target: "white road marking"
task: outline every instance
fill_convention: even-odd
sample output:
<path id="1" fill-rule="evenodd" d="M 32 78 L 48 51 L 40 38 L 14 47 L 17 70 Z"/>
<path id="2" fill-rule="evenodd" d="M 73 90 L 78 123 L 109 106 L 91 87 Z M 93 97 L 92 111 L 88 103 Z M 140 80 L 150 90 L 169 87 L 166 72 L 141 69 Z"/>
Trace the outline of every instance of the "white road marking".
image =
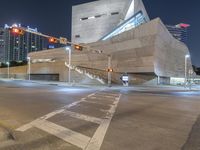
<path id="1" fill-rule="evenodd" d="M 81 100 L 65 106 L 60 109 L 50 113 L 33 121 L 32 122 L 21 127 L 15 130 L 23 132 L 33 127 L 36 127 L 63 140 L 82 149 L 83 150 L 100 150 L 102 144 L 106 133 L 107 131 L 113 116 L 115 112 L 121 96 L 121 94 L 116 94 L 110 97 L 108 93 L 107 97 L 105 92 L 103 96 L 95 92 L 95 93 L 89 95 L 85 98 L 82 98 Z M 92 138 L 89 137 L 71 130 L 48 121 L 46 120 L 60 113 L 64 113 L 72 117 L 83 120 L 99 124 L 99 126 Z M 69 111 L 67 109 L 77 105 L 82 102 L 88 102 L 87 99 L 92 97 L 96 97 L 99 101 L 104 98 L 107 100 L 112 101 L 113 104 L 109 105 L 111 109 L 107 110 L 100 109 L 100 111 L 106 112 L 106 116 L 102 119 L 85 115 Z"/>
<path id="2" fill-rule="evenodd" d="M 41 121 L 36 123 L 35 122 L 34 126 L 40 129 L 57 137 L 65 141 L 82 149 L 84 149 L 90 140 L 90 137 L 88 137 L 84 135 L 71 130 L 58 125 L 48 121 L 44 120 Z"/>
<path id="3" fill-rule="evenodd" d="M 104 97 L 109 98 L 113 98 L 117 96 L 115 96 L 103 95 L 95 95 L 95 97 L 101 97 L 106 98 Z"/>
<path id="4" fill-rule="evenodd" d="M 58 114 L 62 113 L 65 109 L 59 109 L 61 110 L 57 110 L 42 117 L 40 119 L 46 120 Z"/>
<path id="5" fill-rule="evenodd" d="M 89 116 L 77 113 L 65 110 L 63 113 L 69 115 L 71 117 L 83 120 L 90 122 L 96 123 L 97 124 L 101 124 L 102 120 L 103 119 L 101 119 L 94 117 Z"/>
<path id="6" fill-rule="evenodd" d="M 106 133 L 107 131 L 113 116 L 115 112 L 121 96 L 121 94 L 117 99 L 114 104 L 109 111 L 109 113 L 106 120 L 105 118 L 104 120 L 96 131 L 94 135 L 87 146 L 84 150 L 100 150 L 102 144 Z"/>
<path id="7" fill-rule="evenodd" d="M 89 95 L 86 97 L 91 97 L 95 95 L 95 93 L 93 93 Z"/>
<path id="8" fill-rule="evenodd" d="M 52 117 L 65 111 L 65 109 L 68 109 L 84 101 L 84 98 L 81 99 L 81 100 L 65 106 L 61 109 L 59 110 L 54 111 L 44 116 L 40 117 L 39 120 L 47 120 L 48 119 Z M 36 121 L 39 119 L 37 119 L 34 121 L 29 123 L 22 126 L 16 129 L 16 131 L 24 132 L 25 131 L 33 127 L 32 124 Z"/>
<path id="9" fill-rule="evenodd" d="M 16 130 L 16 131 L 23 132 L 33 127 L 31 123 L 24 125 L 17 129 Z"/>
<path id="10" fill-rule="evenodd" d="M 90 97 L 91 101 L 92 99 L 95 100 L 99 100 L 99 101 L 103 99 L 105 99 L 112 102 L 116 99 L 114 98 L 116 97 L 110 98 L 103 96 L 95 96 L 97 97 L 92 98 L 94 97 Z"/>
<path id="11" fill-rule="evenodd" d="M 119 94 L 110 93 L 102 92 L 100 93 L 95 94 L 98 95 L 107 95 L 115 97 L 119 96 L 117 95 Z"/>

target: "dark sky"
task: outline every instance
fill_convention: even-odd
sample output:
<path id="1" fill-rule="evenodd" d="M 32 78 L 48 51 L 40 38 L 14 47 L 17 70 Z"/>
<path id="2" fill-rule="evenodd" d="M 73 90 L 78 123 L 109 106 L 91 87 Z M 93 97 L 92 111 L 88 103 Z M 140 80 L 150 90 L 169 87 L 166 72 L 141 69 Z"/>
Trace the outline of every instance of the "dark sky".
<path id="1" fill-rule="evenodd" d="M 19 23 L 33 27 L 37 27 L 40 32 L 58 37 L 62 36 L 70 38 L 71 26 L 71 9 L 72 5 L 78 4 L 91 1 L 94 1 L 92 0 L 33 0 L 1 0 L 0 7 L 0 26 L 2 26 L 6 23 L 8 24 Z M 200 67 L 200 0 L 143 0 L 146 7 L 148 13 L 151 19 L 158 17 L 160 17 L 165 24 L 169 24 L 174 25 L 180 23 L 187 23 L 191 25 L 189 32 L 189 47 L 191 52 L 193 64 L 194 64 Z"/>

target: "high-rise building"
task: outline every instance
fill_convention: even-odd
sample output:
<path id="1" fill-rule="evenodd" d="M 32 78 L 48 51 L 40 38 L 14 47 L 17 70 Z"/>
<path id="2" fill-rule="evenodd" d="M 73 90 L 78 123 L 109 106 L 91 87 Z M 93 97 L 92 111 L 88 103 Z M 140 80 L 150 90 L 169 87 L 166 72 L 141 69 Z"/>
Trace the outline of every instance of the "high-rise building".
<path id="1" fill-rule="evenodd" d="M 57 43 L 50 43 L 49 40 L 48 36 L 46 36 L 38 32 L 37 29 L 33 29 L 28 26 L 29 27 L 21 27 L 21 25 L 17 25 L 15 24 L 11 26 L 5 25 L 5 27 L 4 28 L 0 28 L 0 62 L 4 62 L 2 63 L 13 61 L 22 61 L 27 60 L 27 54 L 30 52 L 34 52 L 48 49 L 62 47 L 62 45 Z"/>
<path id="2" fill-rule="evenodd" d="M 188 40 L 188 27 L 190 27 L 190 25 L 181 23 L 177 25 L 166 25 L 167 28 L 170 33 L 171 33 L 173 37 L 182 42 L 186 44 L 187 44 Z"/>
<path id="3" fill-rule="evenodd" d="M 129 30 L 149 21 L 150 20 L 147 13 L 143 3 L 142 0 L 100 0 L 92 2 L 78 5 L 72 7 L 72 36 L 71 38 L 73 42 L 78 43 L 90 43 L 95 42 L 101 40 L 105 40 L 112 37 L 117 35 L 125 31 Z"/>
<path id="4" fill-rule="evenodd" d="M 1 63 L 4 59 L 5 53 L 5 38 L 4 35 L 5 37 L 4 30 L 3 28 L 2 28 L 0 28 L 0 61 Z"/>

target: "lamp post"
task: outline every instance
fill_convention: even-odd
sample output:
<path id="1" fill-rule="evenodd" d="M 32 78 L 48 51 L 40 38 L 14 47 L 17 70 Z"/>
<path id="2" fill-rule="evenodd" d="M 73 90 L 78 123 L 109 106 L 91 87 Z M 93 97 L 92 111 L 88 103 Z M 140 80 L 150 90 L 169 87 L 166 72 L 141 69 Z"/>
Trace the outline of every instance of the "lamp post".
<path id="1" fill-rule="evenodd" d="M 188 69 L 188 67 L 187 62 L 189 57 L 190 59 L 190 55 L 185 55 L 185 87 L 186 89 L 187 79 L 188 78 L 187 76 L 188 70 L 187 72 Z"/>
<path id="2" fill-rule="evenodd" d="M 68 77 L 68 82 L 70 85 L 71 81 L 71 47 L 69 46 L 67 46 L 65 50 L 68 51 L 69 55 L 68 62 L 69 60 L 68 64 L 69 64 Z"/>
<path id="3" fill-rule="evenodd" d="M 111 87 L 112 78 L 111 80 L 112 76 L 111 78 L 111 72 L 113 72 L 109 70 L 108 73 L 108 87 Z M 108 69 L 111 69 L 111 55 L 108 55 Z"/>
<path id="4" fill-rule="evenodd" d="M 30 78 L 31 68 L 31 58 L 29 57 L 27 57 L 28 63 L 28 69 L 27 73 L 28 75 L 28 79 L 30 82 Z"/>
<path id="5" fill-rule="evenodd" d="M 10 76 L 10 62 L 6 62 L 7 66 L 7 77 L 9 80 Z"/>

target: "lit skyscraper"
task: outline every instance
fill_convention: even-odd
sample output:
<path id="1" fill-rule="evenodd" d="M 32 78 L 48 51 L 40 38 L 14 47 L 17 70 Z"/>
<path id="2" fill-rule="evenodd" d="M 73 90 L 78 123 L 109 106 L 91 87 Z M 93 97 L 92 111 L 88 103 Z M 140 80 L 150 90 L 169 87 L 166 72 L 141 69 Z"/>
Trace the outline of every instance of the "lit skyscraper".
<path id="1" fill-rule="evenodd" d="M 182 42 L 186 44 L 187 44 L 188 38 L 188 31 L 187 33 L 188 27 L 191 25 L 180 23 L 182 24 L 174 25 L 166 25 L 166 26 L 168 30 L 172 35 L 173 37 Z"/>
<path id="2" fill-rule="evenodd" d="M 13 25 L 11 26 L 5 25 L 5 27 L 0 29 L 0 62 L 17 61 L 23 61 L 27 60 L 27 54 L 30 52 L 34 52 L 48 49 L 62 47 L 62 45 L 55 43 L 56 44 L 49 43 L 49 39 L 45 36 L 37 31 L 37 27 L 36 29 L 33 29 L 29 27 L 21 27 L 21 25 Z M 16 30 L 20 30 L 19 33 L 20 34 L 15 33 L 11 30 L 13 27 L 17 27 Z"/>

